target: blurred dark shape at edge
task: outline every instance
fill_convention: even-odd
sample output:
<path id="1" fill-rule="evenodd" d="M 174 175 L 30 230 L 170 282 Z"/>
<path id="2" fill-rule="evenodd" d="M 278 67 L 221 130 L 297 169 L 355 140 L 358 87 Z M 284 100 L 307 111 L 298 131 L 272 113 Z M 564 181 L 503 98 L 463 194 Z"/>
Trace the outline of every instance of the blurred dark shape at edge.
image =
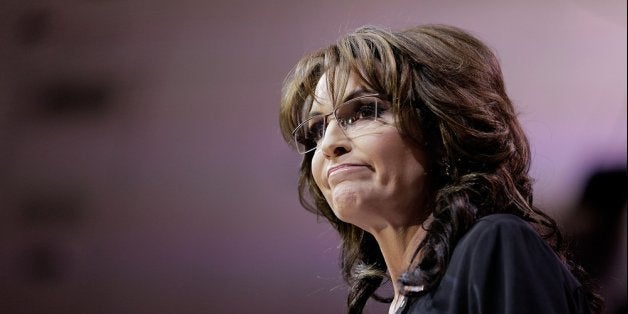
<path id="1" fill-rule="evenodd" d="M 111 103 L 111 89 L 104 83 L 80 81 L 81 80 L 67 80 L 56 82 L 43 87 L 39 95 L 40 99 L 36 103 L 41 104 L 41 113 L 52 116 L 59 116 L 67 114 L 78 114 L 80 113 L 95 114 L 99 116 L 107 111 L 108 107 Z"/>
<path id="2" fill-rule="evenodd" d="M 79 193 L 75 192 L 59 193 L 52 193 L 41 192 L 37 193 L 30 193 L 26 195 L 20 203 L 19 210 L 20 220 L 24 226 L 33 227 L 37 226 L 41 227 L 50 226 L 54 226 L 66 228 L 77 225 L 82 217 L 81 209 L 82 205 L 82 199 Z"/>
<path id="3" fill-rule="evenodd" d="M 64 264 L 63 255 L 60 248 L 48 242 L 41 242 L 25 246 L 18 259 L 17 269 L 19 269 L 24 279 L 36 284 L 44 284 L 62 280 L 64 275 Z"/>
<path id="4" fill-rule="evenodd" d="M 579 264 L 585 268 L 599 288 L 606 302 L 607 313 L 626 313 L 626 246 L 625 242 L 626 230 L 627 188 L 627 170 L 625 166 L 611 169 L 601 169 L 593 173 L 586 182 L 582 195 L 567 226 L 567 230 L 570 238 L 572 252 Z"/>
<path id="5" fill-rule="evenodd" d="M 19 44 L 26 46 L 36 45 L 44 41 L 52 31 L 53 24 L 52 21 L 52 14 L 49 8 L 45 8 L 33 8 L 27 11 L 20 16 L 16 24 L 17 30 L 14 32 L 15 36 L 15 41 Z"/>

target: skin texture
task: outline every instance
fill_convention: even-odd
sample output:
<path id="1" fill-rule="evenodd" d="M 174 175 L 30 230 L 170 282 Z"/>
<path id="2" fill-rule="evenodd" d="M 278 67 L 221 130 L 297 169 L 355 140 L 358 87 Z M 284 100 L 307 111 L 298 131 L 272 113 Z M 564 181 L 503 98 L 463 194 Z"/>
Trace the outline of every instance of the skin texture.
<path id="1" fill-rule="evenodd" d="M 409 265 L 412 254 L 426 233 L 421 226 L 427 216 L 423 208 L 425 194 L 427 157 L 424 152 L 412 147 L 405 142 L 395 125 L 392 113 L 386 112 L 370 131 L 354 134 L 349 138 L 332 117 L 329 123 L 325 134 L 312 158 L 312 174 L 317 185 L 337 217 L 343 221 L 354 225 L 372 234 L 377 241 L 384 256 L 391 278 L 397 278 Z M 326 75 L 323 75 L 316 86 L 316 99 L 309 113 L 330 113 L 333 108 L 330 95 L 327 88 Z M 355 95 L 356 91 L 363 90 L 355 75 L 351 75 L 346 88 L 344 95 Z M 393 280 L 395 291 L 398 296 L 398 288 Z"/>

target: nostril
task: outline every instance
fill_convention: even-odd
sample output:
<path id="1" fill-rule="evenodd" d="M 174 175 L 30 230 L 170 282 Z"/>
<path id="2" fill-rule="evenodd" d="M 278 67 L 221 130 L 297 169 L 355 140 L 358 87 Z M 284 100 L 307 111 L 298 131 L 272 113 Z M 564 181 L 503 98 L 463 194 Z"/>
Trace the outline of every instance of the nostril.
<path id="1" fill-rule="evenodd" d="M 339 156 L 344 154 L 348 152 L 348 151 L 345 147 L 341 146 L 339 146 L 335 148 L 334 151 L 333 150 L 335 156 Z"/>

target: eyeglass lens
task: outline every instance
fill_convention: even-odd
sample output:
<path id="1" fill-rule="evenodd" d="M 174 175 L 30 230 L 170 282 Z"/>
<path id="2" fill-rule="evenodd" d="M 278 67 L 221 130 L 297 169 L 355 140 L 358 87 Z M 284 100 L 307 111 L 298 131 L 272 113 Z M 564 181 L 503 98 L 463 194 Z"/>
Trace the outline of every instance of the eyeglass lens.
<path id="1" fill-rule="evenodd" d="M 302 122 L 293 132 L 294 137 L 298 152 L 304 154 L 317 148 L 324 136 L 329 121 L 329 117 L 333 115 L 339 125 L 348 137 L 354 135 L 355 131 L 360 130 L 369 125 L 381 115 L 383 110 L 380 105 L 381 100 L 374 96 L 362 96 L 350 100 L 339 105 L 329 114 L 314 116 Z"/>

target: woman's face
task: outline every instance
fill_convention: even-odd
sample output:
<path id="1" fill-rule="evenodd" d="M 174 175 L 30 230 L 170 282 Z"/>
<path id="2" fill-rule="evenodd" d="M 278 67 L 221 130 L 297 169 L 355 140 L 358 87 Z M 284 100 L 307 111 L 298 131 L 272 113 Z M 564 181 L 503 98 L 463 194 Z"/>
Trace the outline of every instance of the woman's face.
<path id="1" fill-rule="evenodd" d="M 353 224 L 369 232 L 380 230 L 387 227 L 401 227 L 415 224 L 427 215 L 422 209 L 426 187 L 426 172 L 423 165 L 427 165 L 426 153 L 416 148 L 411 147 L 404 141 L 396 128 L 393 115 L 390 111 L 385 111 L 378 122 L 370 124 L 369 129 L 362 129 L 359 134 L 348 134 L 342 130 L 333 118 L 329 119 L 324 136 L 320 141 L 312 158 L 312 170 L 313 178 L 337 217 L 342 221 Z M 322 76 L 316 88 L 316 99 L 309 113 L 330 113 L 333 109 L 326 83 L 326 75 Z M 351 75 L 344 94 L 352 98 L 369 92 L 360 93 L 363 88 L 359 83 L 355 75 Z"/>

